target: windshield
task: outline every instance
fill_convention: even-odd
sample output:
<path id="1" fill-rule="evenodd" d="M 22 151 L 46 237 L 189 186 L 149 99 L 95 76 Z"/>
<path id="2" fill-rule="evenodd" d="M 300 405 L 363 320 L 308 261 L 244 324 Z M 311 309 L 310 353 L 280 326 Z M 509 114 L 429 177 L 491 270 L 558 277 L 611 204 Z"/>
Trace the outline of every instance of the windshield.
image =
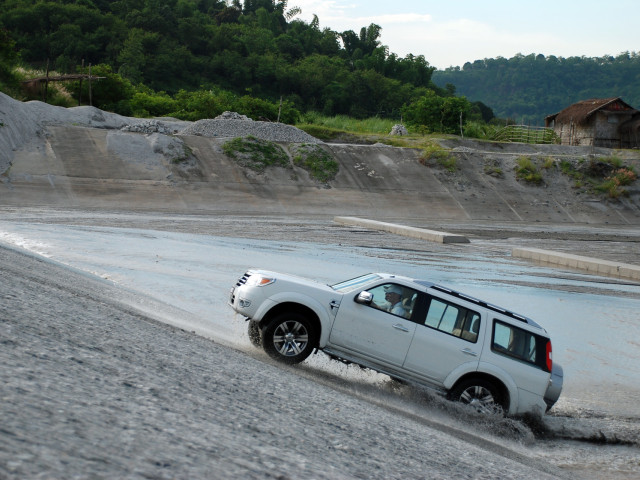
<path id="1" fill-rule="evenodd" d="M 361 286 L 361 285 L 370 283 L 372 281 L 377 280 L 383 278 L 378 275 L 371 273 L 338 283 L 334 285 L 331 285 L 331 288 L 336 291 L 342 293 L 346 293 L 355 290 Z"/>

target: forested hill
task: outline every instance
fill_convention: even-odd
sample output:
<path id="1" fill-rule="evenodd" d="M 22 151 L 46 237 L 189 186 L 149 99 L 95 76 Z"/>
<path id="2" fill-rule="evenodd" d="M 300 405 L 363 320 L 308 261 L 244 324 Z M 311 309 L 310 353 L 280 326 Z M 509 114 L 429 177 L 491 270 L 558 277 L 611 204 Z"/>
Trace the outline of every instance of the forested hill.
<path id="1" fill-rule="evenodd" d="M 292 123 L 304 112 L 316 112 L 329 116 L 343 114 L 358 118 L 377 116 L 398 119 L 427 131 L 456 133 L 460 120 L 489 122 L 495 116 L 540 126 L 546 117 L 581 99 L 618 97 L 640 109 L 640 53 L 626 53 L 613 57 L 593 58 L 532 55 L 480 60 L 437 72 L 423 55 L 399 57 L 380 42 L 383 26 L 373 24 L 342 32 L 321 27 L 317 16 L 309 23 L 299 20 L 300 9 L 288 6 L 288 0 L 29 0 L 0 0 L 0 90 L 25 100 L 41 96 L 37 90 L 25 93 L 21 83 L 39 74 L 30 68 L 49 69 L 59 74 L 77 73 L 83 65 L 93 65 L 93 74 L 104 78 L 92 86 L 93 106 L 127 115 L 152 116 L 169 115 L 184 119 L 212 118 L 228 108 L 253 116 Z M 59 98 L 48 97 L 49 103 L 78 103 L 87 96 L 87 82 L 79 85 L 69 82 Z"/>
<path id="2" fill-rule="evenodd" d="M 50 68 L 61 74 L 73 72 L 82 64 L 104 65 L 135 86 L 143 85 L 155 91 L 174 95 L 182 90 L 227 91 L 233 94 L 278 101 L 281 97 L 301 111 L 314 110 L 328 115 L 345 114 L 360 117 L 380 115 L 399 117 L 402 105 L 423 94 L 427 88 L 438 90 L 431 80 L 433 69 L 423 56 L 397 57 L 380 43 L 381 27 L 375 24 L 343 32 L 321 29 L 317 17 L 310 23 L 298 20 L 300 9 L 288 7 L 286 0 L 237 0 L 228 2 L 216 0 L 70 0 L 58 1 L 36 0 L 0 0 L 0 53 L 19 52 L 21 62 L 44 69 L 48 60 Z M 3 72 L 9 71 L 0 54 L 0 86 Z M 112 104 L 102 105 L 106 108 L 121 108 L 114 97 Z M 99 102 L 101 93 L 99 83 L 93 97 Z M 102 67 L 98 74 L 109 73 Z"/>
<path id="3" fill-rule="evenodd" d="M 518 55 L 509 59 L 501 58 L 478 60 L 460 67 L 451 67 L 443 71 L 433 72 L 433 82 L 442 87 L 449 83 L 455 86 L 457 95 L 465 95 L 470 101 L 481 101 L 492 108 L 496 116 L 532 125 L 543 125 L 545 116 L 555 113 L 578 101 L 593 98 L 621 97 L 625 102 L 636 108 L 640 108 L 640 52 L 626 52 L 619 55 L 595 58 L 581 57 L 561 57 L 537 55 Z"/>

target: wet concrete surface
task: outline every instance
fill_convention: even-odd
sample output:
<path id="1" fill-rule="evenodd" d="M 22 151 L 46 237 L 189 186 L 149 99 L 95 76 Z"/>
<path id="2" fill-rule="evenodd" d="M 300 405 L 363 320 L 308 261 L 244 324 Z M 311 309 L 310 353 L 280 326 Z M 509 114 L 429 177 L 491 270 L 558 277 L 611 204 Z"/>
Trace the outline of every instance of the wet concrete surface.
<path id="1" fill-rule="evenodd" d="M 373 397 L 365 390 L 357 396 L 335 380 L 288 369 L 224 346 L 184 330 L 170 327 L 120 302 L 123 292 L 106 282 L 11 249 L 0 248 L 0 357 L 3 367 L 0 373 L 0 439 L 0 477 L 10 479 L 45 478 L 320 478 L 424 478 L 426 471 L 429 478 L 495 478 L 497 470 L 511 478 L 570 478 L 553 466 L 512 449 L 505 449 L 502 441 L 410 415 L 402 399 Z"/>
<path id="2" fill-rule="evenodd" d="M 493 227 L 446 225 L 446 230 L 466 229 L 472 240 L 468 245 L 445 245 L 335 224 L 329 217 L 175 215 L 164 213 L 34 209 L 3 210 L 1 214 L 3 239 L 66 264 L 65 268 L 13 253 L 3 256 L 3 362 L 3 418 L 13 418 L 3 429 L 7 446 L 0 450 L 8 478 L 61 477 L 89 472 L 98 476 L 142 476 L 204 478 L 239 475 L 254 478 L 309 476 L 315 478 L 421 478 L 428 469 L 430 478 L 495 478 L 497 464 L 511 477 L 633 478 L 638 469 L 638 412 L 630 408 L 638 394 L 623 381 L 613 386 L 602 380 L 613 367 L 622 377 L 633 374 L 633 358 L 607 366 L 607 353 L 587 335 L 599 326 L 600 310 L 618 324 L 610 341 L 619 346 L 635 327 L 628 310 L 638 304 L 640 285 L 561 269 L 552 269 L 509 258 L 510 247 L 525 243 L 585 252 L 584 246 L 602 234 L 635 257 L 638 234 L 632 229 L 616 232 L 506 225 L 501 234 Z M 541 427 L 512 420 L 479 420 L 432 396 L 392 386 L 383 378 L 315 356 L 298 369 L 282 369 L 248 345 L 242 319 L 233 317 L 225 303 L 228 287 L 243 270 L 256 265 L 329 280 L 378 267 L 398 273 L 422 274 L 505 306 L 518 305 L 551 331 L 560 361 L 568 363 L 565 395 Z M 585 316 L 579 337 L 557 314 L 577 309 Z M 473 447 L 462 460 L 449 451 L 467 451 L 467 442 Z M 583 351 L 592 354 L 596 363 L 585 363 Z M 408 460 L 397 461 L 398 447 Z M 607 254 L 606 247 L 590 254 Z M 624 348 L 633 357 L 634 346 Z"/>

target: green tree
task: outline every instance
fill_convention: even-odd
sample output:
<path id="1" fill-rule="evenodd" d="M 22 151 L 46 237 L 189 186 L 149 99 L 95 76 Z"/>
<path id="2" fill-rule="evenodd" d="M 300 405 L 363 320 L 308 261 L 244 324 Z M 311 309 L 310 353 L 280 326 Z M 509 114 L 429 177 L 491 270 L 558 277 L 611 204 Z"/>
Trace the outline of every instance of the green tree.
<path id="1" fill-rule="evenodd" d="M 18 82 L 13 72 L 14 67 L 16 66 L 19 60 L 19 54 L 17 53 L 15 43 L 8 33 L 5 29 L 0 29 L 0 89 L 5 86 L 11 89 L 15 88 Z"/>
<path id="2" fill-rule="evenodd" d="M 90 4 L 77 4 L 46 1 L 41 1 L 34 4 L 30 2 L 13 2 L 12 8 L 0 10 L 0 24 L 10 31 L 20 51 L 24 61 L 43 65 L 47 59 L 56 60 L 54 67 L 64 67 L 79 64 L 83 58 L 88 63 L 97 63 L 105 59 L 113 61 L 114 57 L 106 58 L 115 52 L 114 46 L 121 41 L 126 31 L 123 22 L 109 13 L 103 13 Z"/>
<path id="3" fill-rule="evenodd" d="M 141 83 L 146 63 L 145 47 L 143 43 L 146 33 L 141 29 L 134 28 L 130 31 L 127 39 L 124 43 L 123 48 L 117 58 L 120 65 L 118 71 L 124 77 L 135 83 Z"/>
<path id="4" fill-rule="evenodd" d="M 101 65 L 110 81 L 103 83 L 105 91 L 93 94 L 96 101 L 117 111 L 146 113 L 171 111 L 190 116 L 209 115 L 218 110 L 220 90 L 241 98 L 248 95 L 263 101 L 240 106 L 270 117 L 281 96 L 299 111 L 318 110 L 328 114 L 377 115 L 399 116 L 399 108 L 431 90 L 438 96 L 453 96 L 454 92 L 438 88 L 431 80 L 433 69 L 422 55 L 399 58 L 380 42 L 382 27 L 374 24 L 340 34 L 328 28 L 321 29 L 317 15 L 308 23 L 296 18 L 301 11 L 284 0 L 115 0 L 0 0 L 0 27 L 5 27 L 26 65 L 43 67 L 48 58 L 61 73 L 70 73 L 82 64 Z M 213 91 L 213 96 L 199 94 L 184 105 L 185 92 Z M 620 72 L 622 78 L 630 78 L 628 69 Z M 633 63 L 633 55 L 628 55 L 623 61 Z M 531 97 L 519 99 L 530 106 Z M 538 57 L 531 60 L 537 66 Z"/>
<path id="5" fill-rule="evenodd" d="M 233 96 L 222 92 L 215 92 L 211 90 L 200 90 L 193 92 L 189 92 L 185 90 L 180 90 L 175 97 L 178 104 L 178 109 L 171 114 L 174 116 L 186 120 L 194 121 L 205 118 L 214 118 L 226 111 L 233 109 Z"/>
<path id="6" fill-rule="evenodd" d="M 444 99 L 436 94 L 433 90 L 428 90 L 425 94 L 415 101 L 403 107 L 402 112 L 403 118 L 406 123 L 411 126 L 418 127 L 422 126 L 432 131 L 440 131 L 442 114 L 443 103 Z"/>
<path id="7" fill-rule="evenodd" d="M 623 52 L 617 56 L 606 56 L 597 58 L 581 57 L 564 57 L 519 54 L 509 59 L 501 58 L 479 60 L 465 64 L 463 68 L 454 67 L 434 73 L 433 79 L 439 85 L 450 83 L 456 85 L 456 90 L 470 99 L 491 106 L 496 115 L 503 118 L 515 118 L 520 122 L 538 125 L 544 125 L 544 117 L 557 112 L 578 101 L 593 98 L 604 98 L 621 97 L 628 103 L 637 108 L 640 104 L 640 84 L 636 81 L 640 75 L 640 54 L 633 52 Z"/>
<path id="8" fill-rule="evenodd" d="M 447 133 L 456 134 L 460 133 L 460 126 L 466 122 L 471 106 L 470 102 L 464 97 L 445 97 L 442 103 L 441 112 L 441 133 Z"/>
<path id="9" fill-rule="evenodd" d="M 129 115 L 133 113 L 130 107 L 129 102 L 135 93 L 135 89 L 129 80 L 123 78 L 118 74 L 113 71 L 111 65 L 101 64 L 91 66 L 90 72 L 92 76 L 103 77 L 97 81 L 91 83 L 92 104 L 97 107 L 104 110 L 111 111 L 125 115 Z M 87 81 L 82 83 L 83 88 L 82 95 L 83 100 L 89 98 L 89 86 Z M 69 89 L 74 92 L 78 91 L 77 87 L 73 86 Z M 86 66 L 83 73 L 89 73 L 89 68 Z"/>

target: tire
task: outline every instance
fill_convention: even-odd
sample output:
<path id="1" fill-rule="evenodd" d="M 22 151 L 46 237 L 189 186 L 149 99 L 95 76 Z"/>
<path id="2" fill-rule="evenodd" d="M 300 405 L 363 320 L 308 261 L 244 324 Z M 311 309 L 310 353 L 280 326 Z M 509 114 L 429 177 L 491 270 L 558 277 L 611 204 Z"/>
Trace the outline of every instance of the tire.
<path id="1" fill-rule="evenodd" d="M 506 413 L 505 400 L 500 391 L 493 382 L 482 379 L 470 379 L 462 382 L 455 386 L 451 391 L 449 395 L 450 399 L 470 406 L 475 409 L 478 413 L 503 415 Z"/>
<path id="2" fill-rule="evenodd" d="M 317 342 L 317 333 L 315 328 L 311 322 L 305 317 L 297 313 L 285 313 L 277 316 L 265 327 L 262 333 L 262 345 L 266 353 L 273 358 L 284 363 L 291 364 L 299 363 L 305 360 L 311 353 L 315 347 Z"/>
<path id="3" fill-rule="evenodd" d="M 406 381 L 399 378 L 393 376 L 389 376 L 390 380 L 394 383 L 392 384 L 401 385 L 407 385 L 407 383 Z"/>
<path id="4" fill-rule="evenodd" d="M 259 327 L 258 322 L 250 320 L 248 324 L 248 337 L 251 344 L 256 347 L 262 347 L 262 338 L 261 331 Z"/>

